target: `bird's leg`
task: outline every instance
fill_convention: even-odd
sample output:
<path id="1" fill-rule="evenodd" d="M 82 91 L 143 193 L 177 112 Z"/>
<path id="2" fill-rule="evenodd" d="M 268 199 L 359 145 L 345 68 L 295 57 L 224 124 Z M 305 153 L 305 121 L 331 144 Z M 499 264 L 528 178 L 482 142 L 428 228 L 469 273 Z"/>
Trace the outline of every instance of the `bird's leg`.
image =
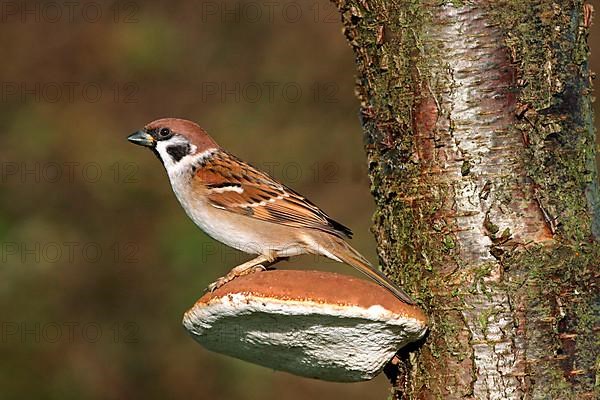
<path id="1" fill-rule="evenodd" d="M 251 260 L 237 266 L 232 269 L 225 275 L 209 285 L 208 290 L 212 292 L 226 283 L 238 277 L 254 272 L 266 270 L 270 265 L 274 264 L 282 259 L 272 254 L 261 255 Z"/>

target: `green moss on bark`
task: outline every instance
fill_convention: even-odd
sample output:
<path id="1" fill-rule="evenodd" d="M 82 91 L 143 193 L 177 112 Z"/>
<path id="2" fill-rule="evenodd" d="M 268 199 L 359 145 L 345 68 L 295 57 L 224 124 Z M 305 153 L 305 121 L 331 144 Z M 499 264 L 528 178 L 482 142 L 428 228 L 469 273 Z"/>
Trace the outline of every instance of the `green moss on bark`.
<path id="1" fill-rule="evenodd" d="M 554 393 L 557 395 L 545 398 L 578 399 L 590 394 L 590 388 L 594 388 L 596 376 L 596 361 L 600 355 L 600 337 L 597 333 L 600 323 L 600 293 L 598 289 L 600 250 L 597 245 L 588 245 L 576 246 L 559 245 L 550 249 L 539 247 L 530 248 L 507 259 L 506 267 L 511 273 L 511 279 L 506 283 L 512 298 L 521 302 L 531 324 L 531 332 L 526 333 L 532 355 L 537 352 L 544 355 L 530 364 L 529 372 L 539 380 L 545 380 L 543 385 L 537 385 L 538 395 Z M 550 341 L 550 349 L 542 348 L 543 344 L 536 343 L 536 329 L 542 331 L 549 330 L 554 334 L 544 338 Z"/>
<path id="2" fill-rule="evenodd" d="M 527 170 L 528 175 L 539 187 L 538 195 L 540 204 L 546 213 L 550 223 L 564 239 L 578 241 L 588 240 L 595 233 L 600 233 L 595 211 L 598 207 L 598 192 L 594 145 L 595 141 L 590 93 L 591 89 L 588 63 L 587 28 L 583 26 L 582 1 L 576 1 L 573 6 L 562 6 L 551 0 L 528 2 L 517 0 L 501 0 L 490 7 L 490 14 L 497 24 L 506 28 L 506 44 L 518 69 L 519 114 L 519 123 L 513 128 L 519 130 L 527 142 L 530 161 Z"/>

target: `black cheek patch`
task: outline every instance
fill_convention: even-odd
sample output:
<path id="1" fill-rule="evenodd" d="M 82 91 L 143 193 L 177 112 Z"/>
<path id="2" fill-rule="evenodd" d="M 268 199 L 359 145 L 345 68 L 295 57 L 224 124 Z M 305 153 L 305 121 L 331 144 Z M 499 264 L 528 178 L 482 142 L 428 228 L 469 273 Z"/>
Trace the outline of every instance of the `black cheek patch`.
<path id="1" fill-rule="evenodd" d="M 191 149 L 189 144 L 184 144 L 180 145 L 176 145 L 167 147 L 166 151 L 176 162 L 180 161 L 182 158 L 190 153 Z"/>

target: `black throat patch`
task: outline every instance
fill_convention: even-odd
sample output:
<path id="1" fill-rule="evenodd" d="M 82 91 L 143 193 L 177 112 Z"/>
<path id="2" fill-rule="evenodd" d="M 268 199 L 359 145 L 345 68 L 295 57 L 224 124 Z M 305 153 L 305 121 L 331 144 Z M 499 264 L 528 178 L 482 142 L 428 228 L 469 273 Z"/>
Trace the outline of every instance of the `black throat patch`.
<path id="1" fill-rule="evenodd" d="M 191 148 L 189 144 L 179 144 L 181 145 L 176 145 L 170 146 L 166 148 L 167 153 L 172 157 L 174 161 L 178 162 L 179 161 L 185 156 L 189 154 L 191 150 Z"/>

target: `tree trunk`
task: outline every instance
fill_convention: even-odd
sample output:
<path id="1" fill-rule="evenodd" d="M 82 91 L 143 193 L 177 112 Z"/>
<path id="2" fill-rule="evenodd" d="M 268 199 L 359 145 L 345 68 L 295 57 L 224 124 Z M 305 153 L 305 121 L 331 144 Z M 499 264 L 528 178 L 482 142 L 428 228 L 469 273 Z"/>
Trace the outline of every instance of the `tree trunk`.
<path id="1" fill-rule="evenodd" d="M 346 36 L 356 54 L 357 86 L 373 195 L 377 205 L 373 228 L 383 270 L 415 297 L 430 317 L 430 333 L 420 348 L 402 355 L 402 362 L 395 369 L 398 376 L 397 397 L 421 399 L 596 399 L 600 372 L 600 299 L 598 287 L 600 247 L 595 240 L 600 228 L 587 40 L 591 9 L 581 1 L 521 0 L 484 1 L 380 0 L 337 0 Z"/>

